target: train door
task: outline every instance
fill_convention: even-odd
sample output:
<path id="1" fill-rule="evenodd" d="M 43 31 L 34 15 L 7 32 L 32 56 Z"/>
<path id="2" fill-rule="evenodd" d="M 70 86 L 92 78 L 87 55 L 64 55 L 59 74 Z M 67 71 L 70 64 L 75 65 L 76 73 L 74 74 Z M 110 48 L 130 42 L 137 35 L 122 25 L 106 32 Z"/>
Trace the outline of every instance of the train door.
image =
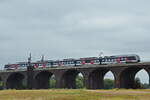
<path id="1" fill-rule="evenodd" d="M 76 63 L 77 66 L 82 65 L 82 61 L 81 60 L 77 60 Z"/>
<path id="2" fill-rule="evenodd" d="M 38 64 L 35 63 L 34 66 L 34 68 L 38 68 Z"/>
<path id="3" fill-rule="evenodd" d="M 86 64 L 85 60 L 82 60 L 82 65 Z"/>
<path id="4" fill-rule="evenodd" d="M 117 63 L 122 63 L 120 62 L 120 58 L 119 56 L 116 60 Z"/>

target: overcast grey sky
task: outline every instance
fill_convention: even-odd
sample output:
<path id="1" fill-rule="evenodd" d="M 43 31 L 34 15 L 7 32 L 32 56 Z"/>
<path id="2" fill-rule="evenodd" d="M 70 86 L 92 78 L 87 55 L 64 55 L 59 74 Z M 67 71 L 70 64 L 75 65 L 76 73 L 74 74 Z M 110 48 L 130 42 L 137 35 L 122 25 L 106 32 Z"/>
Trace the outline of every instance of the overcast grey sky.
<path id="1" fill-rule="evenodd" d="M 34 60 L 39 60 L 41 55 L 45 55 L 45 59 L 59 59 L 71 57 L 71 58 L 75 58 L 93 56 L 98 56 L 99 52 L 103 51 L 105 55 L 126 54 L 139 54 L 142 60 L 150 60 L 150 47 L 148 43 L 150 43 L 150 5 L 149 7 L 150 1 L 148 0 L 0 0 L 0 60 L 0 65 L 2 66 L 7 63 L 13 63 L 21 61 L 26 61 L 29 54 L 31 52 Z"/>

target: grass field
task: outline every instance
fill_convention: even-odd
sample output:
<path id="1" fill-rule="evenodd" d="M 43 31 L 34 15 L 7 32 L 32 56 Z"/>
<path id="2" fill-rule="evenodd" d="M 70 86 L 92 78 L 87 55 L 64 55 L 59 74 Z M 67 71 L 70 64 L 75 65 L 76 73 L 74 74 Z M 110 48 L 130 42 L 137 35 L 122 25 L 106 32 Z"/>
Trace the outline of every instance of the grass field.
<path id="1" fill-rule="evenodd" d="M 50 90 L 4 90 L 0 91 L 0 100 L 150 100 L 150 90 L 122 90 L 118 89 L 108 90 L 92 90 L 80 89 L 76 90 L 58 89 Z"/>

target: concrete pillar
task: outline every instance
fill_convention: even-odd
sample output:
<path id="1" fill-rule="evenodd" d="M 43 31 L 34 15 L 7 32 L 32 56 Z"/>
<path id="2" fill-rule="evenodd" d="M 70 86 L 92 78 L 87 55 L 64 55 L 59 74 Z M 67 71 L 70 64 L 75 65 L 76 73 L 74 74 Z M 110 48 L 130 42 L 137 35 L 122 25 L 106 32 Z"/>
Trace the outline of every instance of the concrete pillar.
<path id="1" fill-rule="evenodd" d="M 56 78 L 56 88 L 64 88 L 64 85 L 62 80 L 60 79 L 62 78 Z"/>
<path id="2" fill-rule="evenodd" d="M 34 77 L 34 73 L 33 69 L 29 68 L 28 67 L 27 74 L 27 88 L 29 89 L 33 89 L 34 88 L 34 84 L 33 79 L 34 81 L 33 75 Z"/>
<path id="3" fill-rule="evenodd" d="M 62 77 L 63 77 L 63 75 L 64 71 L 58 72 L 60 71 L 55 71 L 54 76 L 55 74 L 56 84 L 56 88 L 65 88 L 64 85 L 64 81 Z"/>
<path id="4" fill-rule="evenodd" d="M 87 89 L 90 89 L 90 83 L 88 77 L 88 76 L 87 74 L 84 78 L 84 84 Z"/>
<path id="5" fill-rule="evenodd" d="M 149 89 L 150 87 L 150 68 L 147 68 L 146 70 L 148 74 L 149 78 Z"/>
<path id="6" fill-rule="evenodd" d="M 118 75 L 115 80 L 115 88 L 121 88 L 120 84 L 120 80 Z"/>
<path id="7" fill-rule="evenodd" d="M 123 68 L 116 68 L 111 70 L 114 76 L 114 87 L 117 88 L 121 88 L 121 81 L 120 77 L 122 70 L 121 69 Z"/>
<path id="8" fill-rule="evenodd" d="M 104 73 L 103 73 L 100 71 L 96 71 L 91 73 L 87 76 L 86 75 L 85 83 L 86 81 L 86 85 L 88 89 L 103 89 L 104 87 L 104 80 L 103 82 Z"/>

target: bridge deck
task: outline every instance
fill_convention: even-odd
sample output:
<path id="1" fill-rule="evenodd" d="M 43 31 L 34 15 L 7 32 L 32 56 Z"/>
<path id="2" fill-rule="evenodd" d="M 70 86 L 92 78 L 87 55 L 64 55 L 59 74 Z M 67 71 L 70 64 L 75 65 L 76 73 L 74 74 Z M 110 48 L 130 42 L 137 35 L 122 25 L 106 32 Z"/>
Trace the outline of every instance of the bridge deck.
<path id="1" fill-rule="evenodd" d="M 36 70 L 47 70 L 62 69 L 68 69 L 83 68 L 93 68 L 97 67 L 98 68 L 103 67 L 107 68 L 114 67 L 125 67 L 132 66 L 130 67 L 135 66 L 140 66 L 138 67 L 143 66 L 147 66 L 148 67 L 149 66 L 150 68 L 150 62 L 144 62 L 140 63 L 136 63 L 124 64 L 114 64 L 100 65 L 88 65 L 74 66 L 65 66 L 51 67 L 43 68 L 33 69 Z M 28 70 L 26 69 L 21 69 L 17 70 L 0 70 L 0 72 L 18 72 L 19 71 L 20 72 Z"/>

